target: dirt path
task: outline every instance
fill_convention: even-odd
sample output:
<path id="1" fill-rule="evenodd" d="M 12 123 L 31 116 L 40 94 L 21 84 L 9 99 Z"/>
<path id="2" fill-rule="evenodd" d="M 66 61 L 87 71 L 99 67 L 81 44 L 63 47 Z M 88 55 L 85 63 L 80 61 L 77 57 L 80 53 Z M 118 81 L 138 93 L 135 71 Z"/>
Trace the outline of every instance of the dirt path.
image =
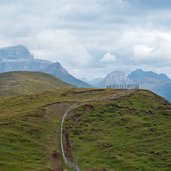
<path id="1" fill-rule="evenodd" d="M 51 153 L 52 167 L 53 168 L 52 171 L 63 171 L 64 169 L 61 164 L 61 156 L 60 152 L 56 149 L 54 148 L 57 146 L 57 142 L 56 137 L 57 139 L 57 133 L 55 129 L 53 131 L 53 136 L 52 145 L 53 149 Z"/>
<path id="2" fill-rule="evenodd" d="M 63 128 L 65 119 L 69 113 L 80 107 L 84 106 L 86 110 L 86 106 L 91 106 L 90 103 L 90 102 L 94 101 L 98 102 L 99 101 L 108 101 L 115 100 L 127 97 L 129 97 L 137 91 L 138 90 L 129 90 L 127 91 L 122 91 L 119 93 L 113 94 L 115 95 L 107 96 L 103 97 L 99 99 L 95 99 L 87 101 L 88 102 L 81 103 L 77 104 L 79 103 L 74 104 L 71 106 L 64 112 L 61 123 L 61 132 L 60 139 L 62 155 L 64 160 L 65 164 L 71 167 L 76 171 L 80 171 L 79 167 L 72 155 L 72 150 L 70 140 L 69 134 L 69 130 L 65 131 L 63 131 Z M 63 143 L 63 138 L 65 139 L 65 143 Z"/>
<path id="3" fill-rule="evenodd" d="M 65 166 L 64 163 L 65 161 L 65 164 L 70 166 L 74 169 L 72 170 L 80 171 L 80 170 L 74 159 L 72 155 L 72 148 L 70 140 L 70 133 L 69 129 L 68 132 L 63 132 L 63 127 L 65 119 L 70 112 L 82 106 L 84 106 L 86 111 L 86 107 L 88 104 L 89 106 L 92 101 L 95 102 L 107 100 L 119 99 L 125 97 L 125 96 L 129 96 L 134 92 L 127 92 L 129 93 L 121 92 L 123 93 L 114 94 L 110 96 L 106 96 L 99 99 L 95 99 L 89 100 L 83 103 L 77 103 L 75 104 L 67 102 L 57 103 L 51 104 L 43 107 L 46 110 L 48 119 L 51 119 L 52 123 L 52 139 L 51 144 L 49 144 L 51 150 L 50 152 L 50 156 L 52 165 L 52 169 L 49 171 L 64 171 Z M 59 142 L 59 138 L 60 136 L 60 140 Z M 65 142 L 62 141 L 65 140 Z"/>
<path id="4" fill-rule="evenodd" d="M 67 109 L 64 114 L 62 118 L 60 130 L 60 141 L 62 156 L 66 165 L 72 168 L 73 170 L 80 171 L 80 170 L 76 162 L 72 156 L 71 149 L 71 144 L 69 138 L 69 134 L 67 134 L 66 132 L 65 137 L 67 141 L 65 142 L 65 146 L 63 142 L 64 134 L 63 136 L 64 132 L 63 130 L 64 124 L 65 119 L 69 113 L 77 108 L 85 105 L 87 103 L 77 103 L 75 104 L 74 104 L 67 108 Z M 67 156 L 65 152 L 67 151 Z M 66 147 L 66 149 L 63 148 Z"/>
<path id="5" fill-rule="evenodd" d="M 60 132 L 60 124 L 62 116 L 66 109 L 66 108 L 70 106 L 70 104 L 66 103 L 56 103 L 51 105 L 45 106 L 45 110 L 47 111 L 49 117 L 51 117 L 53 126 L 52 133 L 52 140 L 50 145 L 50 149 L 51 149 L 50 155 L 52 166 L 52 167 L 51 171 L 64 171 L 64 167 L 65 167 L 63 163 L 63 159 L 61 153 L 59 140 Z"/>
<path id="6" fill-rule="evenodd" d="M 72 149 L 70 137 L 71 130 L 70 128 L 66 128 L 63 132 L 63 141 L 65 152 L 65 154 L 68 160 L 74 163 L 77 163 L 76 162 L 72 154 Z M 84 103 L 82 104 L 78 107 L 74 108 L 73 111 L 69 112 L 72 116 L 72 117 L 69 119 L 73 121 L 72 126 L 73 127 L 75 127 L 80 119 L 81 119 L 82 115 L 78 116 L 80 117 L 76 117 L 74 116 L 75 114 L 75 110 L 80 107 L 83 107 L 83 110 L 88 112 L 89 110 L 89 112 L 95 108 L 93 106 L 89 104 L 84 104 Z M 75 165 L 77 164 L 73 164 Z"/>

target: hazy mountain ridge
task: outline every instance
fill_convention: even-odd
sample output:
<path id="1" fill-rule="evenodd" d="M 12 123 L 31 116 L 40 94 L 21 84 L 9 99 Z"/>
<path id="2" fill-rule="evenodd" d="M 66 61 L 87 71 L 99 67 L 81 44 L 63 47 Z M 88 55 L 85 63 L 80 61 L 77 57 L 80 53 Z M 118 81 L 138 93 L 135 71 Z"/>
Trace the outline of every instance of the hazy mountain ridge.
<path id="1" fill-rule="evenodd" d="M 128 75 L 128 78 L 132 80 L 133 81 L 138 81 L 140 85 L 141 84 L 162 84 L 162 82 L 164 82 L 171 81 L 168 76 L 162 73 L 160 74 L 155 73 L 151 71 L 143 71 L 142 69 L 138 69 L 134 71 Z"/>
<path id="2" fill-rule="evenodd" d="M 14 71 L 39 71 L 48 73 L 58 78 L 67 83 L 77 87 L 90 87 L 90 85 L 74 77 L 59 63 L 58 62 L 54 63 L 50 61 L 33 58 L 35 57 L 30 53 L 28 49 L 21 45 L 17 45 L 19 46 L 15 46 L 4 48 L 0 48 L 0 71 L 1 73 L 5 72 Z M 147 89 L 152 91 L 162 96 L 168 100 L 171 101 L 171 80 L 167 75 L 163 74 L 157 74 L 153 72 L 150 71 L 146 72 L 140 69 L 137 69 L 128 75 L 126 74 L 122 71 L 114 71 L 108 74 L 105 78 L 101 79 L 96 79 L 91 82 L 94 87 L 105 88 L 109 85 L 116 84 L 129 84 L 136 83 L 140 84 L 140 88 Z"/>
<path id="3" fill-rule="evenodd" d="M 22 45 L 20 45 L 11 47 L 0 48 L 0 61 L 11 61 L 15 59 L 22 60 L 31 60 L 33 59 L 33 55 L 31 54 L 27 48 Z"/>
<path id="4" fill-rule="evenodd" d="M 108 86 L 116 84 L 133 84 L 131 83 L 139 84 L 141 89 L 147 89 L 152 91 L 165 98 L 169 101 L 171 101 L 171 80 L 167 75 L 162 73 L 158 74 L 154 72 L 150 71 L 143 71 L 142 69 L 138 69 L 128 74 L 130 75 L 126 75 L 123 71 L 114 71 L 106 75 L 106 77 L 102 79 L 99 82 L 99 80 L 93 84 L 95 86 L 101 88 L 105 88 Z"/>
<path id="5" fill-rule="evenodd" d="M 5 72 L 16 71 L 39 71 L 48 73 L 58 78 L 67 83 L 77 87 L 91 87 L 88 84 L 70 75 L 66 69 L 62 67 L 62 65 L 58 63 L 54 63 L 50 61 L 33 58 L 35 57 L 30 53 L 28 49 L 22 45 L 19 45 L 17 46 L 8 47 L 4 48 L 0 48 L 0 71 L 1 73 Z"/>
<path id="6" fill-rule="evenodd" d="M 138 69 L 132 72 L 132 73 L 128 75 L 128 78 L 135 82 L 139 83 L 141 88 L 149 89 L 150 90 L 162 96 L 168 100 L 171 101 L 171 80 L 167 75 L 162 73 L 160 74 L 154 73 L 156 72 L 148 71 L 143 71 L 142 69 Z"/>
<path id="7" fill-rule="evenodd" d="M 74 85 L 78 87 L 89 87 L 91 86 L 86 83 L 74 77 L 70 74 L 68 72 L 65 68 L 63 68 L 61 64 L 57 62 L 55 63 L 54 63 L 48 66 L 41 71 L 43 71 L 52 75 L 62 80 L 67 83 L 72 84 L 70 85 Z"/>
<path id="8" fill-rule="evenodd" d="M 106 88 L 108 86 L 116 84 L 131 84 L 132 82 L 123 71 L 114 71 L 108 74 L 107 75 L 107 76 L 97 83 L 97 86 L 100 87 Z"/>

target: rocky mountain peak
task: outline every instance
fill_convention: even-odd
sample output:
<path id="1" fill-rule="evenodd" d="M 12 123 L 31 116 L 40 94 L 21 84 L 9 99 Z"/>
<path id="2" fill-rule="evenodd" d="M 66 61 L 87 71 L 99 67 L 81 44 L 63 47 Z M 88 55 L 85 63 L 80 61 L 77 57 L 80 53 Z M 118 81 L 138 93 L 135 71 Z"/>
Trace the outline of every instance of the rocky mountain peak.
<path id="1" fill-rule="evenodd" d="M 101 80 L 98 84 L 99 87 L 105 87 L 116 84 L 128 84 L 132 83 L 131 81 L 123 71 L 114 71 L 108 74 L 107 75 L 104 79 Z"/>
<path id="2" fill-rule="evenodd" d="M 52 71 L 56 72 L 60 72 L 59 71 L 64 74 L 68 74 L 68 71 L 58 62 L 51 64 L 48 68 L 49 71 L 54 72 Z"/>
<path id="3" fill-rule="evenodd" d="M 33 55 L 31 54 L 27 48 L 22 45 L 18 45 L 16 46 L 7 47 L 3 48 L 0 48 L 0 60 L 3 61 L 19 60 L 24 60 L 33 59 Z"/>
<path id="4" fill-rule="evenodd" d="M 154 73 L 156 72 L 148 71 L 143 71 L 142 69 L 138 69 L 134 71 L 128 76 L 130 79 L 141 79 L 139 78 L 143 79 L 141 78 L 155 79 L 160 81 L 165 80 L 163 81 L 168 81 L 170 80 L 168 76 L 162 73 L 160 74 Z"/>

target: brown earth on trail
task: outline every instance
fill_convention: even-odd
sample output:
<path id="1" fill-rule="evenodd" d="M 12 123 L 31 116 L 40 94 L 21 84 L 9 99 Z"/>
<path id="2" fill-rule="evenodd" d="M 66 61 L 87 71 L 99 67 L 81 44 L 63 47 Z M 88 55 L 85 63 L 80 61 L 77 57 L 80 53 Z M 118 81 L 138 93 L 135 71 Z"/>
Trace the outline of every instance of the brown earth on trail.
<path id="1" fill-rule="evenodd" d="M 67 103 L 68 102 L 64 102 L 62 103 L 58 103 L 50 104 L 45 106 L 45 109 L 53 115 L 58 115 L 62 117 L 62 116 L 65 111 L 71 104 Z"/>
<path id="2" fill-rule="evenodd" d="M 105 169 L 93 169 L 91 170 L 83 170 L 86 171 L 109 171 Z"/>
<path id="3" fill-rule="evenodd" d="M 78 92 L 74 92 L 74 94 L 88 93 L 89 93 L 92 92 L 90 93 L 95 92 L 96 93 L 100 91 L 105 91 L 105 89 L 89 89 L 85 90 L 82 90 Z"/>
<path id="4" fill-rule="evenodd" d="M 70 112 L 68 116 L 69 119 L 72 123 L 72 127 L 68 128 L 63 131 L 64 137 L 64 147 L 65 153 L 68 159 L 70 159 L 71 162 L 75 162 L 74 158 L 72 154 L 72 145 L 70 139 L 70 135 L 71 129 L 75 127 L 78 121 L 81 119 L 82 115 L 81 113 L 81 115 L 79 114 L 76 115 L 76 110 L 74 110 Z M 81 107 L 83 111 L 87 111 L 88 113 L 88 111 L 91 112 L 89 111 L 94 110 L 94 108 L 91 104 L 86 104 L 80 107 L 80 109 Z"/>
<path id="5" fill-rule="evenodd" d="M 71 162 L 75 162 L 74 161 L 72 154 L 71 145 L 69 133 L 67 130 L 64 134 L 65 136 L 65 150 L 67 158 L 69 158 Z"/>
<path id="6" fill-rule="evenodd" d="M 62 171 L 64 170 L 62 158 L 61 154 L 59 150 L 58 148 L 57 150 L 57 133 L 55 129 L 53 132 L 52 148 L 51 154 L 49 155 L 51 155 L 52 165 L 52 171 Z"/>
<path id="7" fill-rule="evenodd" d="M 70 105 L 69 103 L 56 103 L 54 104 L 48 105 L 43 108 L 45 109 L 47 114 L 46 116 L 47 118 L 50 117 L 54 120 L 53 126 L 52 139 L 51 144 L 49 144 L 51 151 L 49 155 L 52 162 L 52 169 L 49 171 L 64 171 L 64 165 L 63 160 L 60 149 L 60 145 L 58 139 L 58 138 L 60 135 L 60 126 L 58 128 L 57 125 L 55 122 L 56 119 L 59 122 L 61 122 L 61 117 L 62 119 L 63 114 L 65 111 Z M 57 124 L 59 125 L 61 124 Z"/>

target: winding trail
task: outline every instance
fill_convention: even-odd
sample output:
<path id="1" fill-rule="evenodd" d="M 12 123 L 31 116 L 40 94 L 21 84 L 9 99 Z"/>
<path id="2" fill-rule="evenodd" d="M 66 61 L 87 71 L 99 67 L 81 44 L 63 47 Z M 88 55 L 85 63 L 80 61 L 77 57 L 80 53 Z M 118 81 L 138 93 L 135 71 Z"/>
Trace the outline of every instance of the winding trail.
<path id="1" fill-rule="evenodd" d="M 88 103 L 77 103 L 73 105 L 68 108 L 65 112 L 62 118 L 60 130 L 60 140 L 61 148 L 62 156 L 66 165 L 71 167 L 76 171 L 80 171 L 80 170 L 76 162 L 69 161 L 66 156 L 64 151 L 63 138 L 63 128 L 65 119 L 69 113 L 70 112 L 79 107 L 86 105 Z"/>
<path id="2" fill-rule="evenodd" d="M 108 101 L 120 99 L 124 97 L 128 97 L 132 95 L 133 93 L 137 91 L 138 90 L 127 90 L 128 94 L 121 94 L 123 93 L 119 94 L 115 94 L 110 96 L 104 97 L 97 99 L 88 100 L 88 101 L 81 103 L 76 103 L 71 106 L 68 108 L 67 109 L 64 114 L 62 118 L 61 124 L 60 127 L 60 141 L 61 151 L 64 162 L 66 165 L 66 166 L 70 167 L 74 170 L 76 171 L 80 171 L 80 169 L 77 163 L 75 162 L 77 161 L 71 161 L 66 157 L 64 149 L 63 138 L 63 131 L 64 123 L 65 119 L 69 113 L 79 107 L 81 107 L 88 104 L 89 103 L 93 101 L 93 102 L 96 101 L 96 102 L 99 101 Z"/>

